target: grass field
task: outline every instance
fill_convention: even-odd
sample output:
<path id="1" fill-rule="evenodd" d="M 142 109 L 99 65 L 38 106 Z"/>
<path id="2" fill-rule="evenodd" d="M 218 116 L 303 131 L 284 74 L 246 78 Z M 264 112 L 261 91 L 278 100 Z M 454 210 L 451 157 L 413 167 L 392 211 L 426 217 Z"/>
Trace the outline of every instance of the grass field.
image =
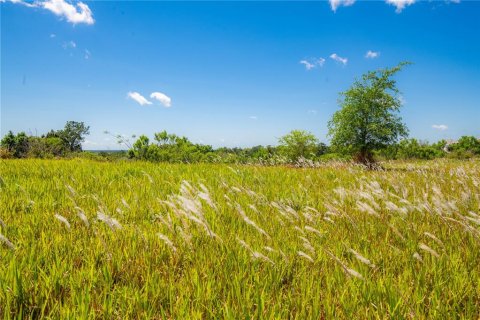
<path id="1" fill-rule="evenodd" d="M 0 314 L 3 318 L 138 319 L 146 318 L 189 319 L 225 318 L 306 319 L 337 318 L 476 319 L 480 318 L 480 163 L 476 161 L 445 161 L 385 164 L 386 170 L 373 172 L 345 164 L 332 164 L 316 169 L 213 165 L 208 164 L 178 165 L 133 162 L 103 163 L 84 160 L 9 160 L 0 162 Z"/>

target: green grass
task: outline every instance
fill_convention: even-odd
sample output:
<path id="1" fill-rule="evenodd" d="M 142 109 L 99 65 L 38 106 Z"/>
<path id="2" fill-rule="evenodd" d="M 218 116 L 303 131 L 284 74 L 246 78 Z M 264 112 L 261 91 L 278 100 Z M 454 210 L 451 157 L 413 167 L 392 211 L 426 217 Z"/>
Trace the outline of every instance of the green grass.
<path id="1" fill-rule="evenodd" d="M 0 234 L 4 236 L 0 241 L 0 314 L 3 318 L 122 319 L 158 318 L 177 319 L 214 318 L 317 319 L 321 318 L 478 319 L 480 315 L 480 162 L 447 161 L 399 163 L 386 164 L 386 171 L 368 172 L 352 165 L 333 164 L 317 169 L 299 169 L 276 167 L 232 166 L 205 164 L 181 165 L 132 162 L 102 163 L 85 160 L 9 160 L 0 163 Z M 78 215 L 84 211 L 89 227 Z M 14 247 L 9 249 L 7 238 Z"/>

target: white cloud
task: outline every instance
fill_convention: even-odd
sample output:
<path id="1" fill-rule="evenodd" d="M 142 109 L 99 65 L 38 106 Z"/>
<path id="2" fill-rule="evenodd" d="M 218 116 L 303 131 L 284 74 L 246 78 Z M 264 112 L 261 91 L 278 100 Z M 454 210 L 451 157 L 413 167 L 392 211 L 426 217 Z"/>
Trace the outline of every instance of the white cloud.
<path id="1" fill-rule="evenodd" d="M 91 54 L 89 50 L 85 49 L 85 53 L 84 58 L 88 60 L 91 56 Z"/>
<path id="2" fill-rule="evenodd" d="M 399 13 L 407 6 L 414 4 L 416 0 L 385 0 L 387 4 L 388 4 L 392 5 L 396 7 L 396 12 Z"/>
<path id="3" fill-rule="evenodd" d="M 354 4 L 356 0 L 329 0 L 330 5 L 333 11 L 336 12 L 337 8 L 341 6 L 350 6 Z"/>
<path id="4" fill-rule="evenodd" d="M 348 60 L 347 58 L 343 58 L 339 56 L 335 53 L 334 53 L 330 55 L 330 58 L 345 65 L 347 64 Z"/>
<path id="5" fill-rule="evenodd" d="M 153 99 L 155 99 L 157 100 L 166 107 L 170 107 L 171 105 L 171 98 L 164 94 L 160 92 L 154 92 L 149 96 Z"/>
<path id="6" fill-rule="evenodd" d="M 312 114 L 317 114 L 317 110 L 312 109 L 307 111 L 309 112 L 307 113 Z"/>
<path id="7" fill-rule="evenodd" d="M 153 103 L 147 100 L 147 99 L 137 92 L 128 92 L 127 97 L 130 98 L 138 103 L 143 106 L 144 105 L 150 105 Z"/>
<path id="8" fill-rule="evenodd" d="M 94 24 L 94 21 L 92 13 L 90 9 L 87 5 L 82 2 L 76 3 L 76 6 L 66 2 L 65 0 L 48 0 L 38 4 L 42 7 L 52 12 L 58 16 L 66 18 L 67 21 L 74 24 L 83 23 L 90 25 Z"/>
<path id="9" fill-rule="evenodd" d="M 314 68 L 315 66 L 315 65 L 311 63 L 306 60 L 302 60 L 298 63 L 303 64 L 304 64 L 306 69 L 306 70 L 310 70 Z"/>
<path id="10" fill-rule="evenodd" d="M 54 33 L 50 34 L 50 38 L 55 38 L 56 36 L 56 34 L 52 34 Z"/>
<path id="11" fill-rule="evenodd" d="M 325 60 L 324 58 L 312 58 L 314 59 L 306 60 L 301 60 L 299 63 L 304 65 L 306 70 L 310 70 L 317 67 L 323 67 Z"/>
<path id="12" fill-rule="evenodd" d="M 79 2 L 74 5 L 69 3 L 64 0 L 47 0 L 43 1 L 27 2 L 23 0 L 8 0 L 10 2 L 16 4 L 20 4 L 32 8 L 36 8 L 40 7 L 50 11 L 58 16 L 65 18 L 69 22 L 75 24 L 84 23 L 90 25 L 94 24 L 95 20 L 93 19 L 93 15 L 89 7 L 84 2 Z M 1 2 L 5 2 L 6 0 L 0 0 Z"/>
<path id="13" fill-rule="evenodd" d="M 432 128 L 439 130 L 444 131 L 448 129 L 448 126 L 443 124 L 437 125 L 433 124 L 435 125 L 432 125 Z"/>
<path id="14" fill-rule="evenodd" d="M 365 58 L 369 59 L 373 59 L 378 57 L 380 54 L 380 52 L 377 52 L 369 50 L 365 55 Z"/>
<path id="15" fill-rule="evenodd" d="M 38 6 L 34 3 L 29 3 L 22 0 L 0 0 L 0 2 L 7 2 L 7 1 L 15 4 L 19 4 L 23 5 L 27 7 L 36 7 Z"/>
<path id="16" fill-rule="evenodd" d="M 249 118 L 253 120 L 258 120 L 258 117 L 256 116 L 250 116 Z"/>

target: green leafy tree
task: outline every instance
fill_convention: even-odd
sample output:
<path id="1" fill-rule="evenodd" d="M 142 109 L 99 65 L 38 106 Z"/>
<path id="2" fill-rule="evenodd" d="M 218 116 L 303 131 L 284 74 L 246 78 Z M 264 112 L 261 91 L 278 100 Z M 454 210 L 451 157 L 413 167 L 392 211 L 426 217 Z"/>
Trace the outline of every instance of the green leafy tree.
<path id="1" fill-rule="evenodd" d="M 27 156 L 29 148 L 29 137 L 23 132 L 21 132 L 16 135 L 12 134 L 14 133 L 10 131 L 4 137 L 1 142 L 1 146 L 9 151 L 9 153 L 13 155 L 13 157 L 18 158 L 23 158 Z"/>
<path id="2" fill-rule="evenodd" d="M 82 151 L 81 143 L 85 140 L 85 136 L 89 134 L 89 126 L 86 126 L 83 122 L 69 121 L 65 125 L 64 129 L 57 132 L 58 137 L 61 138 L 64 143 L 70 152 Z M 50 138 L 56 135 L 49 133 Z"/>
<path id="3" fill-rule="evenodd" d="M 301 157 L 308 158 L 314 156 L 317 148 L 318 140 L 312 133 L 306 131 L 300 130 L 292 130 L 291 132 L 284 136 L 279 139 L 279 143 L 286 156 L 292 161 L 295 161 Z"/>
<path id="4" fill-rule="evenodd" d="M 147 160 L 148 158 L 149 145 L 150 145 L 148 136 L 142 135 L 141 135 L 133 145 L 129 152 L 130 157 L 139 159 L 143 160 Z"/>
<path id="5" fill-rule="evenodd" d="M 382 149 L 397 142 L 402 137 L 407 137 L 408 130 L 398 113 L 401 106 L 396 82 L 392 77 L 408 63 L 404 62 L 394 67 L 368 72 L 362 76 L 361 80 L 356 80 L 352 86 L 346 91 L 341 93 L 340 103 L 341 109 L 335 112 L 328 126 L 332 146 L 337 149 L 354 155 L 355 160 L 371 168 L 374 164 L 373 151 L 377 149 Z"/>

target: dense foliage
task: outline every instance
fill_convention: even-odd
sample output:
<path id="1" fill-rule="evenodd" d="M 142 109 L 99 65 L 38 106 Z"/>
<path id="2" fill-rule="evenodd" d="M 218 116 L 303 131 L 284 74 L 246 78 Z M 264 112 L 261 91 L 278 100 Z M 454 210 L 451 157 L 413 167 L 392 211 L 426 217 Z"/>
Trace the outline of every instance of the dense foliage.
<path id="1" fill-rule="evenodd" d="M 398 114 L 401 104 L 398 94 L 399 92 L 396 86 L 396 81 L 392 78 L 406 63 L 401 63 L 397 67 L 368 72 L 359 80 L 355 81 L 351 88 L 341 94 L 341 109 L 335 112 L 329 124 L 329 133 L 333 147 L 354 155 L 357 161 L 368 166 L 374 163 L 373 151 L 383 149 L 394 144 L 401 138 L 407 136 L 408 130 Z"/>

